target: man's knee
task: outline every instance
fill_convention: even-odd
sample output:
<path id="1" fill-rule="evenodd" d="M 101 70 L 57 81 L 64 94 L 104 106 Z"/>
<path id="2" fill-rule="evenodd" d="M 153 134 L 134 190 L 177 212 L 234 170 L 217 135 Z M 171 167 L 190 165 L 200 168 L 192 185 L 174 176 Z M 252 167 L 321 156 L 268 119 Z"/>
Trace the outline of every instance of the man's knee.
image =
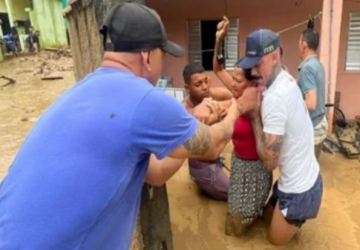
<path id="1" fill-rule="evenodd" d="M 270 227 L 268 230 L 267 237 L 270 243 L 274 245 L 279 246 L 287 245 L 294 237 L 297 232 L 298 232 L 299 228 L 292 225 L 288 224 L 289 227 L 286 229 L 283 228 L 279 230 L 276 228 Z"/>
<path id="2" fill-rule="evenodd" d="M 268 236 L 268 241 L 273 245 L 277 246 L 281 246 L 288 245 L 286 244 L 290 241 L 286 241 L 274 238 L 275 237 Z"/>
<path id="3" fill-rule="evenodd" d="M 270 226 L 268 230 L 267 237 L 271 244 L 279 246 L 284 245 L 285 245 L 291 240 L 298 231 L 299 230 L 299 226 L 294 225 L 296 224 L 289 223 L 280 210 L 278 202 L 273 211 L 273 213 Z"/>

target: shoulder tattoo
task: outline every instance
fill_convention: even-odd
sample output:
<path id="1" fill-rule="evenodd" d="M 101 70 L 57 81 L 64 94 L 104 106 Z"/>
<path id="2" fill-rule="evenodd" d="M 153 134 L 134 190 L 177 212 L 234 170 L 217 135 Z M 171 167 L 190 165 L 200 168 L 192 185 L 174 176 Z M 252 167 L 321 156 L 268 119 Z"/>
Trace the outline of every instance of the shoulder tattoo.
<path id="1" fill-rule="evenodd" d="M 210 132 L 208 126 L 205 125 L 199 122 L 199 125 L 197 130 L 194 136 L 184 144 L 184 147 L 190 152 L 194 155 L 201 155 L 205 154 L 208 150 L 211 144 L 211 137 Z"/>

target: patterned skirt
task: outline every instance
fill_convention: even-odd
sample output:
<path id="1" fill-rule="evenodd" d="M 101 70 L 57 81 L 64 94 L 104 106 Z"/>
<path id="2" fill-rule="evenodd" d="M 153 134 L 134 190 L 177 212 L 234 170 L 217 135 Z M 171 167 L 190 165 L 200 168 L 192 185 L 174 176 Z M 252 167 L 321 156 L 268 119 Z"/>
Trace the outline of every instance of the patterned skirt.
<path id="1" fill-rule="evenodd" d="M 261 215 L 272 186 L 272 173 L 263 168 L 260 161 L 254 161 L 242 160 L 236 157 L 233 152 L 231 160 L 231 168 L 230 183 L 228 201 L 228 213 L 226 223 L 226 233 L 229 235 L 242 235 L 252 223 Z"/>

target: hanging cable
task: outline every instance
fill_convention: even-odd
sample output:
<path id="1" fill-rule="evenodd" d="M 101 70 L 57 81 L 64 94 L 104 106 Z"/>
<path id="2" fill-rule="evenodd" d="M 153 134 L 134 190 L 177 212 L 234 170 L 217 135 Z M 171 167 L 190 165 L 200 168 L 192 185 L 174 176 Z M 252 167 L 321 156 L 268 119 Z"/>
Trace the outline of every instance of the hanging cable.
<path id="1" fill-rule="evenodd" d="M 303 25 L 307 23 L 308 21 L 308 19 L 306 19 L 306 20 L 283 29 L 277 32 L 280 34 L 284 33 L 288 31 Z M 215 50 L 213 49 L 205 49 L 207 50 L 203 50 L 189 51 L 189 53 L 209 52 L 213 52 Z M 321 17 L 322 13 L 322 11 L 319 11 L 313 18 L 315 20 Z M 227 13 L 227 0 L 226 2 L 225 9 Z M 320 20 L 321 22 L 321 19 Z"/>
<path id="2" fill-rule="evenodd" d="M 308 21 L 308 19 L 305 20 L 301 22 L 291 26 L 283 29 L 277 32 L 280 34 L 281 34 L 288 31 L 303 25 L 307 23 Z M 315 20 L 321 16 L 322 15 L 322 11 L 321 11 L 313 17 L 314 19 Z"/>

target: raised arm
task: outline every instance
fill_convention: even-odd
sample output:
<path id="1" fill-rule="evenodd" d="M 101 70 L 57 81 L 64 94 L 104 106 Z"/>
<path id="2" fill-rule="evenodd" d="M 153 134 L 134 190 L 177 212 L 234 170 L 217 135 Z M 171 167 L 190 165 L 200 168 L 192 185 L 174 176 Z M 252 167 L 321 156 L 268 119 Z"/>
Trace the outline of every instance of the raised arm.
<path id="1" fill-rule="evenodd" d="M 213 60 L 213 70 L 216 75 L 223 84 L 229 91 L 233 97 L 237 98 L 241 95 L 242 91 L 246 86 L 247 82 L 244 75 L 243 69 L 235 67 L 232 75 L 225 69 L 224 62 L 221 58 L 223 58 L 222 52 L 223 42 L 227 32 L 229 21 L 226 17 L 223 17 L 223 20 L 218 24 L 217 29 Z"/>
<path id="2" fill-rule="evenodd" d="M 227 72 L 224 66 L 224 56 L 222 52 L 224 39 L 227 33 L 228 25 L 229 25 L 229 21 L 226 16 L 224 16 L 222 21 L 217 25 L 217 31 L 215 37 L 215 44 L 213 60 L 213 70 L 216 75 L 231 92 L 231 85 L 232 79 L 231 75 Z"/>

